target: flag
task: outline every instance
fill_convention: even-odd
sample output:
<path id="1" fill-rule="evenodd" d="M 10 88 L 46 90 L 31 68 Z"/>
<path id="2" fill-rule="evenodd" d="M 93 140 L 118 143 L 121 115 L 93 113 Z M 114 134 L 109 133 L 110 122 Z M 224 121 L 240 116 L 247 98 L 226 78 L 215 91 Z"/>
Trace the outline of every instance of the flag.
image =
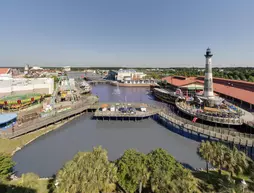
<path id="1" fill-rule="evenodd" d="M 195 123 L 196 122 L 198 118 L 196 117 L 194 117 L 192 121 L 193 122 Z"/>

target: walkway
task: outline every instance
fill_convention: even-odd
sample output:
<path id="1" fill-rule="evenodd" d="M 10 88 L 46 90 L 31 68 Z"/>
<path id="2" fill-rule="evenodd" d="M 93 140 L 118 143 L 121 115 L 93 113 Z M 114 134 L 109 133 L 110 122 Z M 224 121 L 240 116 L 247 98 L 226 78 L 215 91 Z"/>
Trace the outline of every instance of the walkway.
<path id="1" fill-rule="evenodd" d="M 14 138 L 30 132 L 34 131 L 52 124 L 54 124 L 63 120 L 71 117 L 81 113 L 91 108 L 98 100 L 96 97 L 91 98 L 91 96 L 88 100 L 84 101 L 83 100 L 73 104 L 71 108 L 73 109 L 59 113 L 49 115 L 51 116 L 41 117 L 27 122 L 17 127 L 16 127 L 14 132 L 12 132 L 12 130 L 5 131 L 1 131 L 0 136 L 6 138 Z"/>
<path id="2" fill-rule="evenodd" d="M 225 141 L 252 147 L 254 144 L 254 134 L 245 134 L 221 128 L 211 127 L 204 126 L 203 128 L 197 123 L 193 123 L 190 121 L 182 118 L 174 114 L 169 114 L 165 109 L 155 105 L 149 105 L 147 104 L 147 109 L 151 110 L 147 112 L 149 117 L 150 116 L 157 114 L 163 119 L 170 122 L 174 125 L 177 125 L 179 129 L 185 129 L 192 132 L 196 133 L 198 135 L 202 134 L 208 136 L 208 138 L 214 138 Z M 28 122 L 20 126 L 14 133 L 10 132 L 4 132 L 0 133 L 1 137 L 14 138 L 32 131 L 34 131 L 46 126 L 56 123 L 63 120 L 81 113 L 89 109 L 99 109 L 102 103 L 95 103 L 99 100 L 95 97 L 91 99 L 93 100 L 81 101 L 73 104 L 72 110 L 67 111 L 55 114 L 54 116 L 39 118 Z M 146 105 L 142 103 L 131 103 L 131 106 L 142 106 Z M 111 115 L 109 110 L 107 116 Z M 110 103 L 115 105 L 117 103 Z M 96 115 L 99 116 L 98 111 Z"/>
<path id="3" fill-rule="evenodd" d="M 254 145 L 254 138 L 249 138 L 238 136 L 234 136 L 226 134 L 220 133 L 214 131 L 201 128 L 185 122 L 180 120 L 178 120 L 169 115 L 164 112 L 159 112 L 159 115 L 166 120 L 167 120 L 173 124 L 178 125 L 180 129 L 186 129 L 192 132 L 194 132 L 198 135 L 202 134 L 203 135 L 208 136 L 208 138 L 214 138 L 228 142 L 231 142 L 235 144 L 239 144 L 245 146 L 253 147 Z"/>

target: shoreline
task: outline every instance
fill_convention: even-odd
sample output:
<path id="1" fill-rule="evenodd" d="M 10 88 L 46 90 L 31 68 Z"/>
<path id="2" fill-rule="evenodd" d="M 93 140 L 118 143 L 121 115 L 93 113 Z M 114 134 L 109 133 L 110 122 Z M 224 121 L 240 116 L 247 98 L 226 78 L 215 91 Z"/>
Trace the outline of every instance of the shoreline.
<path id="1" fill-rule="evenodd" d="M 42 133 L 36 136 L 35 136 L 30 140 L 24 144 L 20 145 L 22 146 L 17 146 L 16 149 L 11 152 L 11 156 L 13 157 L 14 156 L 16 152 L 20 151 L 23 148 L 30 143 L 34 141 L 40 137 L 50 132 L 60 128 L 62 126 L 76 118 L 82 114 L 78 114 L 80 115 L 77 115 L 73 117 L 68 120 L 64 121 L 64 122 L 53 125 L 51 125 L 47 127 L 45 127 L 37 131 L 37 132 L 41 131 Z M 17 140 L 23 137 L 24 136 L 20 136 L 15 139 L 9 139 L 12 140 Z M 37 133 L 34 132 L 26 134 L 27 135 L 31 134 L 35 134 Z"/>

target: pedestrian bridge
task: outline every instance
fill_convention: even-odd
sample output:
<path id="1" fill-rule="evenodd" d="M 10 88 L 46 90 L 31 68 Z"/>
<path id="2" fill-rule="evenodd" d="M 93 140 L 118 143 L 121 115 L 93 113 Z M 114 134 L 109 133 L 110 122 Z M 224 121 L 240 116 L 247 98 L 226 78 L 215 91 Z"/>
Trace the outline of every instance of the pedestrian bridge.
<path id="1" fill-rule="evenodd" d="M 170 113 L 164 108 L 154 105 L 147 104 L 141 103 L 106 103 L 108 106 L 113 105 L 123 105 L 135 107 L 139 107 L 144 106 L 149 110 L 146 112 L 141 112 L 137 114 L 124 114 L 119 112 L 115 113 L 110 111 L 106 112 L 98 111 L 98 110 L 104 103 L 99 103 L 94 100 L 92 101 L 80 101 L 73 104 L 71 109 L 67 111 L 62 112 L 46 117 L 41 117 L 27 122 L 19 126 L 13 130 L 5 131 L 0 132 L 0 136 L 11 139 L 42 128 L 57 123 L 74 116 L 80 114 L 84 113 L 88 111 L 95 111 L 94 117 L 118 117 L 122 118 L 127 117 L 131 118 L 138 117 L 144 118 L 145 117 L 149 117 L 162 120 L 165 124 L 169 124 L 173 126 L 179 130 L 185 130 L 189 132 L 198 136 L 202 135 L 207 137 L 208 139 L 212 138 L 248 147 L 254 147 L 254 134 L 245 134 L 238 132 L 232 132 L 224 128 L 217 128 L 209 126 L 200 126 L 200 124 L 191 122 L 191 121 L 182 118 L 172 113 Z M 124 120 L 129 120 L 127 119 L 121 119 Z"/>

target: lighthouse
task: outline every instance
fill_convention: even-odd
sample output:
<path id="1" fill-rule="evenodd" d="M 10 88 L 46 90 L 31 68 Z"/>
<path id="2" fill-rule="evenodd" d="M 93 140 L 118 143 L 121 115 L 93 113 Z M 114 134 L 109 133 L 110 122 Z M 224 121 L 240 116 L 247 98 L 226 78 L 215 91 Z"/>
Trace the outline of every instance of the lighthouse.
<path id="1" fill-rule="evenodd" d="M 204 55 L 206 59 L 205 77 L 204 82 L 204 97 L 208 98 L 206 99 L 210 99 L 214 98 L 213 88 L 213 84 L 212 67 L 212 59 L 213 53 L 212 55 L 211 51 L 209 47 L 206 51 L 206 54 Z"/>

